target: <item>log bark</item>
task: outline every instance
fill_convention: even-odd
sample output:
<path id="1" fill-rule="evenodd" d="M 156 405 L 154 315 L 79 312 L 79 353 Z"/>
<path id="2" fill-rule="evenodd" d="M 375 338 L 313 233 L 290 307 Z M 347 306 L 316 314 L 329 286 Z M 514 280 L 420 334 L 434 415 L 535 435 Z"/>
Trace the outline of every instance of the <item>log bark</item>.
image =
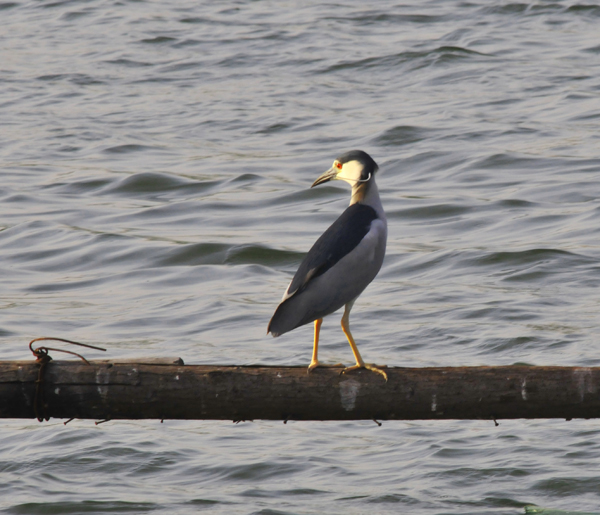
<path id="1" fill-rule="evenodd" d="M 57 361 L 48 362 L 40 378 L 40 364 L 35 361 L 0 362 L 0 418 L 156 419 L 289 420 L 350 420 L 367 419 L 386 420 L 445 419 L 600 418 L 600 368 L 534 366 L 387 368 L 388 382 L 379 374 L 360 370 L 340 375 L 340 368 L 329 367 L 318 368 L 308 375 L 306 367 L 225 366 L 116 362 Z"/>

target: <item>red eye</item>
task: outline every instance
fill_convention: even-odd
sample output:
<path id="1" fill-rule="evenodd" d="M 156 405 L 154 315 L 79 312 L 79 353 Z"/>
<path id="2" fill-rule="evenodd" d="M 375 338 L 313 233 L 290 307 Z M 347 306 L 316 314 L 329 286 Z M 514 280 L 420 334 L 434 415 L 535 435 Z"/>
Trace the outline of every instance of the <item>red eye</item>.
<path id="1" fill-rule="evenodd" d="M 337 169 L 341 170 L 342 168 L 342 164 L 339 162 L 338 161 L 335 165 Z"/>

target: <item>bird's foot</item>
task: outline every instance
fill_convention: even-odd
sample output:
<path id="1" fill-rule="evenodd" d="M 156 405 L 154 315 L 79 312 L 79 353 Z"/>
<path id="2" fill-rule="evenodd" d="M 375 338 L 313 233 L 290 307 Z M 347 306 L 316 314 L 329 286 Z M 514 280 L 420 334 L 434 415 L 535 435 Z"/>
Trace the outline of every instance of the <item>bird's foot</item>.
<path id="1" fill-rule="evenodd" d="M 313 369 L 321 365 L 318 360 L 313 360 L 308 367 L 307 372 L 307 374 L 310 374 Z"/>
<path id="2" fill-rule="evenodd" d="M 343 363 L 339 363 L 331 365 L 326 365 L 322 364 L 318 361 L 314 361 L 313 363 L 312 361 L 308 367 L 307 373 L 310 374 L 314 368 L 319 367 L 335 368 L 344 367 Z"/>
<path id="3" fill-rule="evenodd" d="M 387 373 L 380 368 L 372 364 L 361 363 L 356 365 L 344 368 L 339 374 L 343 374 L 349 372 L 353 370 L 361 369 L 365 369 L 379 374 L 383 376 L 386 382 L 388 381 Z"/>

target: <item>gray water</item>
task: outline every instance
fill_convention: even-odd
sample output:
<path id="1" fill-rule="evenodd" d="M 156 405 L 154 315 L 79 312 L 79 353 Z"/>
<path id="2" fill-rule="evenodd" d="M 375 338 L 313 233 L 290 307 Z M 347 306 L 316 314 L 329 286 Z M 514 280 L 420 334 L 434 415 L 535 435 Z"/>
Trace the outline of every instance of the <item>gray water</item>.
<path id="1" fill-rule="evenodd" d="M 366 361 L 393 366 L 509 365 L 513 363 L 600 366 L 600 245 L 600 5 L 586 1 L 494 2 L 433 1 L 408 3 L 167 2 L 110 1 L 6 1 L 0 7 L 0 359 L 32 359 L 26 346 L 33 337 L 51 335 L 105 346 L 108 357 L 181 356 L 187 363 L 308 365 L 312 346 L 312 327 L 305 326 L 275 340 L 265 334 L 268 321 L 304 253 L 350 201 L 347 184 L 308 187 L 344 151 L 358 147 L 370 153 L 381 166 L 378 182 L 389 221 L 388 251 L 381 273 L 353 307 L 352 329 Z M 479 421 L 306 423 L 173 421 L 40 423 L 26 420 L 0 422 L 0 511 L 11 514 L 197 513 L 242 514 L 521 514 L 529 503 L 556 509 L 600 512 L 600 427 L 597 420 Z M 336 314 L 326 319 L 322 333 L 321 361 L 353 363 Z M 106 358 L 97 351 L 84 351 L 87 358 Z"/>

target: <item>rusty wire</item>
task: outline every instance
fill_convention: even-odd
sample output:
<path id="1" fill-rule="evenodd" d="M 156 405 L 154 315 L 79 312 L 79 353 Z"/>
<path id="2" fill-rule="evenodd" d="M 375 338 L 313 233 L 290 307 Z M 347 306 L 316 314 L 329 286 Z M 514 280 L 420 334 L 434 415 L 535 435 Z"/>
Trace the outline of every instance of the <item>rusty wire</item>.
<path id="1" fill-rule="evenodd" d="M 52 360 L 49 351 L 61 352 L 77 356 L 87 364 L 90 364 L 86 358 L 79 354 L 71 351 L 43 346 L 33 349 L 33 343 L 39 341 L 44 341 L 49 340 L 62 342 L 102 351 L 106 351 L 106 349 L 65 339 L 53 337 L 41 337 L 33 339 L 28 345 L 31 351 L 40 365 L 38 372 L 38 376 L 35 382 L 35 388 L 33 406 L 35 416 L 40 423 L 44 420 L 48 421 L 49 417 L 46 412 L 46 406 L 44 402 L 42 385 L 47 364 Z"/>
<path id="2" fill-rule="evenodd" d="M 55 337 L 40 337 L 32 340 L 29 344 L 29 348 L 39 362 L 40 361 L 46 359 L 49 361 L 53 358 L 49 357 L 48 351 L 54 351 L 66 353 L 77 356 L 87 364 L 89 364 L 88 360 L 80 354 L 71 351 L 43 346 L 35 349 L 33 347 L 33 343 L 39 341 L 45 341 L 47 340 L 58 341 L 92 349 L 102 351 L 106 351 L 106 349 L 91 345 Z"/>

